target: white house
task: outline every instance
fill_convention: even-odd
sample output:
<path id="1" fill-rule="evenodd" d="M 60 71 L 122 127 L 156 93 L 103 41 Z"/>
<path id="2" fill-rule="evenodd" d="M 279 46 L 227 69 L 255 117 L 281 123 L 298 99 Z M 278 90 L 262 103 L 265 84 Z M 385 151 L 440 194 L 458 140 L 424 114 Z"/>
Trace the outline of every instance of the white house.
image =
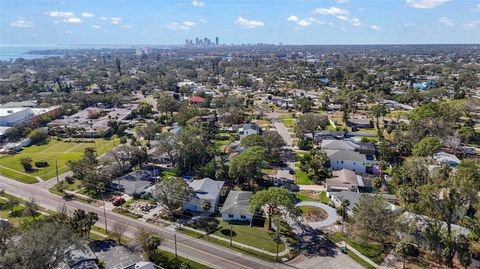
<path id="1" fill-rule="evenodd" d="M 365 154 L 362 154 L 358 152 L 353 151 L 341 150 L 325 150 L 326 154 L 330 161 L 331 168 L 334 170 L 348 169 L 349 170 L 360 173 L 366 173 L 366 168 L 369 163 Z"/>
<path id="2" fill-rule="evenodd" d="M 222 209 L 219 211 L 222 215 L 222 221 L 245 221 L 251 224 L 253 219 L 253 213 L 249 212 L 249 203 L 253 193 L 249 191 L 230 191 L 227 198 L 224 203 Z"/>
<path id="3" fill-rule="evenodd" d="M 225 181 L 215 181 L 209 178 L 205 178 L 200 180 L 194 180 L 189 183 L 189 186 L 194 190 L 194 194 L 190 200 L 183 205 L 183 210 L 188 210 L 194 212 L 206 213 L 211 214 L 215 212 L 224 182 Z M 202 206 L 202 200 L 210 203 L 209 209 L 205 212 Z"/>

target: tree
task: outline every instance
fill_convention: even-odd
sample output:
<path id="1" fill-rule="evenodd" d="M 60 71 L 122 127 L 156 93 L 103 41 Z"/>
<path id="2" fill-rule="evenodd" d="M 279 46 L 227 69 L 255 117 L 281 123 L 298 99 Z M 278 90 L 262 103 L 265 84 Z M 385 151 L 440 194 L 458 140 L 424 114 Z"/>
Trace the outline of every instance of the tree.
<path id="1" fill-rule="evenodd" d="M 80 238 L 65 225 L 52 222 L 41 221 L 39 222 L 34 222 L 21 231 L 17 235 L 17 240 L 12 241 L 8 244 L 4 255 L 0 255 L 0 268 L 10 268 L 14 269 L 29 268 L 47 269 L 56 268 L 62 263 L 69 260 L 72 256 L 72 249 L 84 250 L 85 246 L 85 241 Z"/>
<path id="2" fill-rule="evenodd" d="M 70 225 L 71 226 L 73 231 L 77 232 L 80 236 L 88 238 L 91 228 L 98 220 L 98 216 L 96 213 L 92 212 L 88 212 L 88 213 L 81 209 L 76 209 L 72 214 L 69 219 Z"/>
<path id="3" fill-rule="evenodd" d="M 146 103 L 141 103 L 132 113 L 133 115 L 144 118 L 149 117 L 152 113 L 152 109 L 151 105 L 150 105 Z"/>
<path id="4" fill-rule="evenodd" d="M 26 172 L 28 172 L 32 171 L 33 166 L 32 165 L 33 160 L 29 157 L 23 157 L 21 158 L 20 159 L 20 163 L 23 167 Z"/>
<path id="5" fill-rule="evenodd" d="M 308 98 L 302 98 L 297 101 L 297 109 L 299 109 L 302 113 L 306 113 L 311 111 L 311 110 L 314 105 L 314 101 Z"/>
<path id="6" fill-rule="evenodd" d="M 419 249 L 412 243 L 408 241 L 402 240 L 397 245 L 395 250 L 397 255 L 403 258 L 403 268 L 405 268 L 406 260 L 411 257 L 418 257 L 420 253 Z"/>
<path id="7" fill-rule="evenodd" d="M 467 211 L 465 205 L 478 203 L 478 191 L 480 188 L 480 168 L 476 162 L 466 162 L 458 166 L 456 170 L 449 173 L 448 178 L 433 181 L 419 187 L 419 200 L 414 208 L 431 218 L 426 220 L 429 226 L 437 226 L 441 228 L 437 229 L 430 229 L 430 233 L 426 234 L 427 238 L 437 238 L 438 243 L 443 251 L 443 257 L 447 266 L 452 267 L 455 255 L 460 251 L 464 251 L 469 246 L 464 244 L 457 234 L 453 231 L 452 226 L 459 221 L 461 214 L 458 213 Z"/>
<path id="8" fill-rule="evenodd" d="M 142 228 L 138 228 L 137 232 L 135 236 L 135 240 L 137 244 L 140 248 L 143 254 L 146 258 L 151 259 L 154 255 L 156 251 L 161 244 L 163 240 L 164 239 L 160 236 L 154 233 Z"/>
<path id="9" fill-rule="evenodd" d="M 128 227 L 124 224 L 119 222 L 116 222 L 113 226 L 112 230 L 114 235 L 117 237 L 117 242 L 120 244 L 122 244 L 122 237 L 125 232 L 127 228 Z"/>
<path id="10" fill-rule="evenodd" d="M 263 147 L 255 146 L 248 149 L 241 153 L 230 162 L 229 175 L 232 178 L 236 180 L 237 184 L 242 184 L 248 180 L 253 185 L 254 180 L 260 178 L 262 174 L 261 169 L 265 167 L 266 163 L 265 164 L 266 151 Z"/>
<path id="11" fill-rule="evenodd" d="M 431 156 L 442 147 L 442 143 L 440 139 L 436 137 L 427 136 L 420 141 L 416 144 L 414 146 L 412 152 L 415 156 L 420 156 L 424 157 Z"/>
<path id="12" fill-rule="evenodd" d="M 347 222 L 348 213 L 348 209 L 350 205 L 350 201 L 345 199 L 346 200 L 342 200 L 340 207 L 337 210 L 337 214 L 341 216 L 342 218 L 342 236 L 344 232 L 344 227 L 346 220 Z"/>
<path id="13" fill-rule="evenodd" d="M 379 128 L 379 118 L 385 116 L 387 113 L 387 111 L 384 105 L 382 104 L 375 104 L 369 108 L 368 114 L 375 119 L 375 125 L 378 130 Z"/>
<path id="14" fill-rule="evenodd" d="M 48 137 L 48 133 L 46 130 L 42 129 L 35 129 L 30 132 L 29 137 L 32 141 L 34 143 L 36 143 L 44 140 Z"/>
<path id="15" fill-rule="evenodd" d="M 300 160 L 301 168 L 304 172 L 308 173 L 312 171 L 314 175 L 314 182 L 320 182 L 328 176 L 326 169 L 329 165 L 329 161 L 328 157 L 324 151 L 316 148 L 312 148 L 308 153 L 303 155 Z"/>
<path id="16" fill-rule="evenodd" d="M 371 182 L 372 186 L 377 189 L 380 189 L 382 187 L 383 183 L 381 178 L 379 177 L 374 177 Z"/>
<path id="17" fill-rule="evenodd" d="M 16 214 L 15 213 L 15 207 L 19 204 L 19 200 L 18 200 L 14 198 L 9 198 L 6 205 L 4 206 L 10 210 L 10 215 Z"/>
<path id="18" fill-rule="evenodd" d="M 168 132 L 166 133 L 161 133 L 156 141 L 157 141 L 157 144 L 155 150 L 155 154 L 157 155 L 161 155 L 166 153 L 171 160 L 172 160 L 172 164 L 175 165 L 175 161 L 176 156 L 174 154 L 179 145 L 179 137 L 175 134 Z"/>
<path id="19" fill-rule="evenodd" d="M 272 228 L 272 218 L 277 215 L 282 215 L 287 214 L 293 217 L 297 217 L 299 214 L 299 209 L 295 206 L 296 202 L 295 195 L 294 197 L 293 193 L 286 189 L 281 187 L 272 187 L 268 189 L 265 189 L 255 193 L 252 197 L 250 201 L 249 207 L 249 211 L 253 213 L 258 210 L 264 208 L 268 218 L 268 229 L 271 230 Z"/>
<path id="20" fill-rule="evenodd" d="M 166 116 L 168 112 L 171 115 L 173 115 L 173 112 L 178 110 L 179 106 L 179 104 L 177 100 L 172 96 L 164 93 L 160 93 L 156 96 L 157 100 L 157 108 L 160 113 L 165 113 Z"/>
<path id="21" fill-rule="evenodd" d="M 212 206 L 211 202 L 208 200 L 202 199 L 201 202 L 201 206 L 202 210 L 206 212 L 210 210 Z"/>
<path id="22" fill-rule="evenodd" d="M 301 116 L 297 122 L 297 124 L 295 127 L 295 131 L 298 136 L 303 138 L 305 134 L 311 134 L 313 138 L 315 136 L 315 132 L 322 129 L 326 127 L 328 123 L 328 119 L 326 115 L 315 113 L 306 113 Z"/>
<path id="23" fill-rule="evenodd" d="M 30 200 L 24 202 L 24 206 L 23 215 L 24 213 L 27 217 L 28 216 L 32 217 L 33 220 L 35 220 L 35 216 L 38 215 L 39 206 L 38 205 L 35 200 L 36 199 L 31 198 Z"/>
<path id="24" fill-rule="evenodd" d="M 176 218 L 176 212 L 182 205 L 182 204 L 190 199 L 192 192 L 191 188 L 189 186 L 183 179 L 174 177 L 170 177 L 163 180 L 156 185 L 153 196 L 155 201 L 161 205 L 168 210 L 174 221 Z"/>
<path id="25" fill-rule="evenodd" d="M 364 195 L 360 198 L 358 203 L 353 210 L 354 214 L 352 232 L 357 237 L 366 240 L 372 240 L 381 243 L 385 246 L 393 238 L 395 231 L 395 227 L 394 216 L 392 212 L 388 207 L 386 202 L 382 196 L 378 195 Z"/>

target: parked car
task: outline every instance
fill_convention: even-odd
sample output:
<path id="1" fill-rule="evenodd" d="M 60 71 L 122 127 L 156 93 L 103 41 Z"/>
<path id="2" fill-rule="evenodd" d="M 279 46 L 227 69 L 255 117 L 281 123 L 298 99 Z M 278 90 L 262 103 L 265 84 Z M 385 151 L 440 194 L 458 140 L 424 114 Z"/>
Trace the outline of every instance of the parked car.
<path id="1" fill-rule="evenodd" d="M 122 198 L 122 197 L 119 197 L 115 198 L 112 202 L 112 204 L 115 206 L 119 206 L 123 204 L 124 202 L 125 204 L 125 199 Z"/>

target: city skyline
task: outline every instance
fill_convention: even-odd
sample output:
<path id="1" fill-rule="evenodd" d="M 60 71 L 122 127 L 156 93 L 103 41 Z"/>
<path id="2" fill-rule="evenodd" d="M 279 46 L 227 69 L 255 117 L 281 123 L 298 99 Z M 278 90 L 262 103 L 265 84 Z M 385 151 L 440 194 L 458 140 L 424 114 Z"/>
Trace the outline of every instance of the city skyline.
<path id="1" fill-rule="evenodd" d="M 220 37 L 223 44 L 253 44 L 258 43 L 303 45 L 320 44 L 435 44 L 480 43 L 480 1 L 440 0 L 400 0 L 390 1 L 370 0 L 366 1 L 350 0 L 299 1 L 295 0 L 276 1 L 176 1 L 170 0 L 158 2 L 142 0 L 134 2 L 120 1 L 84 1 L 80 2 L 68 1 L 1 1 L 0 6 L 1 44 L 112 44 L 124 44 L 167 45 L 184 44 L 186 39 L 194 37 Z"/>

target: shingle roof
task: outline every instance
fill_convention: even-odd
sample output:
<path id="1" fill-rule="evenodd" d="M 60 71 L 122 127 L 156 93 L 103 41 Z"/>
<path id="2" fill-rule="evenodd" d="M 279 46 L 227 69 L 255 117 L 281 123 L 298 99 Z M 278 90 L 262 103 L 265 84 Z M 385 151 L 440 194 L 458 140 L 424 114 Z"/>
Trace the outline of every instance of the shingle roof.
<path id="1" fill-rule="evenodd" d="M 213 200 L 217 198 L 224 184 L 224 181 L 215 181 L 209 178 L 203 178 L 205 179 L 197 180 L 193 180 L 193 181 L 189 183 L 189 186 L 194 190 L 196 198 L 202 199 Z"/>
<path id="2" fill-rule="evenodd" d="M 222 213 L 235 214 L 239 214 L 243 215 L 250 214 L 249 210 L 249 203 L 251 196 L 252 198 L 253 193 L 249 191 L 230 191 L 226 200 L 225 201 L 223 206 L 220 212 Z"/>
<path id="3" fill-rule="evenodd" d="M 365 154 L 362 154 L 354 151 L 344 150 L 325 150 L 327 157 L 331 160 L 343 160 L 354 161 L 363 162 L 367 161 L 367 158 Z"/>
<path id="4" fill-rule="evenodd" d="M 359 148 L 359 145 L 350 141 L 342 140 L 323 140 L 321 144 L 321 148 L 327 150 L 348 150 L 353 151 L 358 148 Z"/>

